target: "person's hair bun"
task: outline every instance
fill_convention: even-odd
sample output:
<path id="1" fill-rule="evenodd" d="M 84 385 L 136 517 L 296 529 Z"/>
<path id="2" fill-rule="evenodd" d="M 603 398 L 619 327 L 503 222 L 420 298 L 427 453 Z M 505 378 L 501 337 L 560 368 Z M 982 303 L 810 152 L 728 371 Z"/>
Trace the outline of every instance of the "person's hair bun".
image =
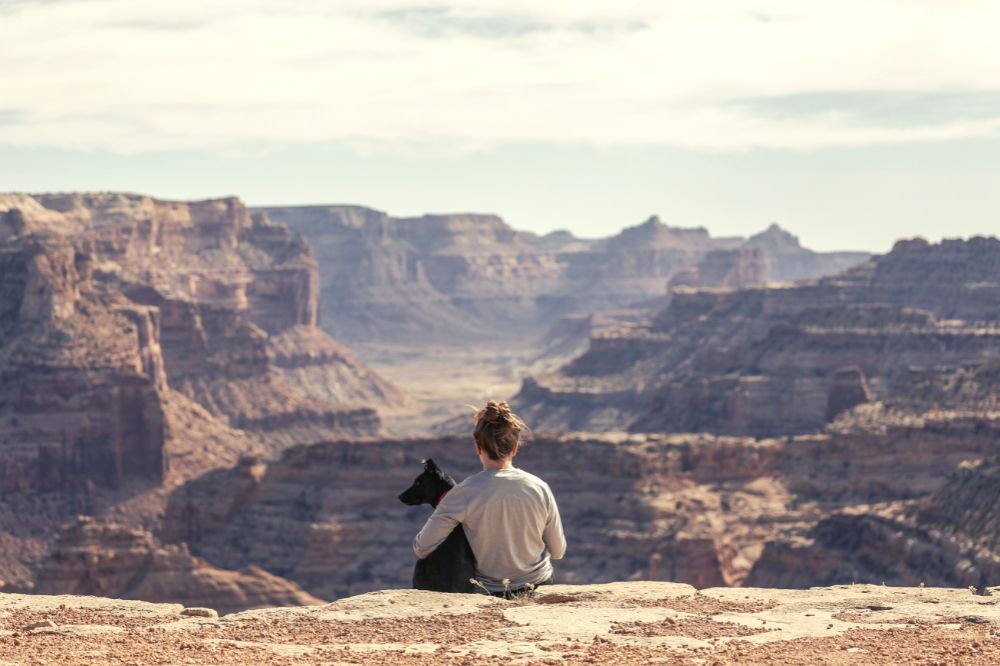
<path id="1" fill-rule="evenodd" d="M 479 448 L 487 453 L 492 460 L 499 460 L 511 454 L 518 445 L 521 432 L 526 426 L 511 409 L 506 401 L 489 400 L 484 407 L 477 412 L 476 417 L 477 421 L 474 433 L 474 437 Z"/>
<path id="2" fill-rule="evenodd" d="M 498 402 L 490 399 L 480 414 L 480 418 L 486 422 L 495 425 L 509 423 L 511 419 L 512 413 L 508 404 L 506 401 Z"/>

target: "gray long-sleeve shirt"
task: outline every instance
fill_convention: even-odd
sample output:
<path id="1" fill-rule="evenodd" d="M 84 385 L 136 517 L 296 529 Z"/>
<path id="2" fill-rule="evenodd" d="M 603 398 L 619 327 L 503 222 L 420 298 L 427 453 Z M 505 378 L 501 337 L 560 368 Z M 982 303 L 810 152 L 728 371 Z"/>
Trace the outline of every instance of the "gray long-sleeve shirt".
<path id="1" fill-rule="evenodd" d="M 510 590 L 551 578 L 553 571 L 550 559 L 562 559 L 566 545 L 557 504 L 549 486 L 536 476 L 516 468 L 506 468 L 498 470 L 486 470 L 469 477 L 452 489 L 444 498 L 413 541 L 413 548 L 418 558 L 426 557 L 461 523 L 477 560 L 477 578 L 489 591 L 504 591 L 502 580 L 509 579 Z"/>

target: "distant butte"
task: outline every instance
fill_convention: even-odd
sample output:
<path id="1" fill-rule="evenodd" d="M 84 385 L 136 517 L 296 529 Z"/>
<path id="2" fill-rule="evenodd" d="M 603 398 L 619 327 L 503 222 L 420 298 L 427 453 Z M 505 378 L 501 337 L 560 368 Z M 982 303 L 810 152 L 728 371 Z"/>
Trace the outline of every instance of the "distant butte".
<path id="1" fill-rule="evenodd" d="M 754 276 L 764 280 L 789 280 L 835 273 L 869 257 L 864 253 L 817 253 L 801 248 L 795 238 L 774 227 L 750 239 L 711 237 L 705 229 L 668 226 L 657 215 L 612 237 L 582 240 L 563 230 L 541 236 L 512 229 L 497 216 L 462 214 L 398 218 L 376 210 L 355 206 L 303 206 L 255 208 L 306 236 L 314 249 L 320 268 L 322 311 L 339 313 L 320 322 L 334 337 L 350 342 L 401 344 L 444 342 L 472 347 L 488 340 L 522 342 L 540 337 L 561 317 L 613 310 L 666 296 L 668 281 L 680 271 L 697 265 L 710 251 L 756 249 L 763 251 L 764 273 Z"/>
<path id="2" fill-rule="evenodd" d="M 911 387 L 902 380 L 916 368 L 938 368 L 943 374 L 991 360 L 1000 338 L 1000 286 L 995 279 L 1000 260 L 1000 240 L 976 239 L 931 245 L 919 242 L 899 243 L 892 252 L 834 276 L 784 285 L 710 290 L 676 286 L 669 305 L 645 323 L 611 329 L 594 336 L 587 351 L 557 371 L 527 379 L 516 403 L 537 429 L 629 430 L 641 432 L 708 432 L 739 435 L 774 436 L 818 431 L 854 404 L 878 400 L 889 403 L 913 396 Z"/>

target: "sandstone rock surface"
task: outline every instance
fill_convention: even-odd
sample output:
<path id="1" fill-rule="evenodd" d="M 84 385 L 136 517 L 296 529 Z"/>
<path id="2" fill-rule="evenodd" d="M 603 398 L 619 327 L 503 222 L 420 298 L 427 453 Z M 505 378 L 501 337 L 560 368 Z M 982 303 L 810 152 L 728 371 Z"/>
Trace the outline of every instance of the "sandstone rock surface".
<path id="1" fill-rule="evenodd" d="M 462 214 L 396 218 L 379 211 L 356 206 L 302 206 L 257 209 L 309 238 L 319 262 L 322 310 L 332 314 L 320 323 L 337 338 L 350 342 L 479 344 L 486 340 L 530 341 L 544 333 L 558 317 L 570 314 L 581 316 L 667 295 L 666 284 L 680 270 L 694 266 L 717 250 L 702 268 L 703 284 L 741 285 L 764 279 L 795 279 L 837 272 L 867 258 L 863 253 L 816 254 L 800 247 L 796 239 L 776 227 L 750 239 L 711 237 L 705 229 L 670 227 L 655 216 L 612 237 L 582 240 L 565 231 L 542 236 L 514 230 L 497 216 Z"/>
<path id="2" fill-rule="evenodd" d="M 724 585 L 805 587 L 851 581 L 985 587 L 1000 575 L 996 506 L 1000 431 L 1000 377 L 994 356 L 1000 328 L 1000 241 L 901 242 L 890 254 L 838 275 L 795 284 L 760 285 L 780 275 L 790 279 L 831 267 L 776 227 L 752 239 L 712 239 L 704 230 L 672 228 L 655 219 L 599 241 L 518 233 L 494 216 L 457 215 L 399 219 L 361 208 L 325 207 L 270 210 L 315 239 L 319 265 L 301 237 L 233 199 L 179 204 L 127 194 L 0 196 L 0 576 L 9 588 L 132 596 L 228 610 L 258 605 L 299 604 L 408 584 L 413 560 L 409 542 L 428 512 L 394 500 L 429 455 L 459 478 L 474 471 L 466 417 L 459 437 L 382 437 L 378 408 L 402 405 L 406 397 L 318 327 L 319 322 L 356 340 L 418 343 L 423 335 L 479 344 L 499 366 L 498 319 L 526 338 L 542 334 L 560 316 L 531 361 L 546 370 L 525 381 L 518 407 L 537 435 L 518 462 L 551 482 L 562 507 L 572 546 L 558 570 L 562 582 L 668 579 L 706 588 Z M 609 625 L 624 640 L 659 637 L 666 628 L 607 607 L 585 626 Z M 106 630 L 62 621 L 35 629 L 48 640 L 82 639 Z M 693 639 L 754 637 L 758 628 L 692 623 Z M 486 659 L 503 641 L 480 630 L 473 649 L 429 657 Z M 57 525 L 79 512 L 98 520 L 71 528 L 47 555 Z M 317 655 L 312 644 L 294 643 L 267 653 L 290 659 Z M 212 617 L 174 617 L 170 630 L 211 629 Z M 622 646 L 601 635 L 595 652 L 566 657 L 606 659 Z M 227 638 L 235 649 L 254 650 L 254 630 Z M 589 334 L 589 350 L 557 371 L 554 359 L 573 355 Z M 541 649 L 524 636 L 521 656 L 545 658 Z M 374 596 L 342 611 L 345 616 L 382 602 Z M 514 622 L 495 613 L 478 621 Z M 442 384 L 459 375 L 433 372 Z M 559 621 L 541 616 L 537 629 Z"/>
<path id="3" fill-rule="evenodd" d="M 303 237 L 251 213 L 235 198 L 196 202 L 173 202 L 126 194 L 0 195 L 0 209 L 11 220 L 0 240 L 0 266 L 4 286 L 0 308 L 0 359 L 7 412 L 0 438 L 37 447 L 32 469 L 7 468 L 22 481 L 62 486 L 71 467 L 76 475 L 104 485 L 119 485 L 128 474 L 162 481 L 169 468 L 168 437 L 181 435 L 167 427 L 164 405 L 168 391 L 176 391 L 197 402 L 226 425 L 248 431 L 271 449 L 308 439 L 305 428 L 318 440 L 333 434 L 374 434 L 380 425 L 373 407 L 399 402 L 404 396 L 317 329 L 317 265 Z"/>
<path id="4" fill-rule="evenodd" d="M 120 525 L 96 522 L 93 518 L 81 517 L 66 526 L 51 548 L 48 558 L 37 575 L 33 592 L 39 594 L 91 595 L 159 602 L 173 602 L 193 605 L 182 614 L 207 617 L 197 605 L 208 604 L 222 613 L 268 606 L 304 605 L 318 604 L 322 601 L 306 593 L 295 584 L 272 575 L 256 567 L 247 567 L 235 572 L 219 569 L 190 554 L 186 546 L 158 546 L 150 533 Z"/>
<path id="5" fill-rule="evenodd" d="M 939 488 L 920 499 L 844 509 L 823 517 L 809 530 L 797 538 L 769 541 L 744 583 L 751 585 L 799 587 L 848 580 L 881 580 L 888 584 L 909 584 L 916 580 L 929 585 L 969 586 L 984 591 L 1000 579 L 1000 544 L 997 509 L 1000 498 L 1000 458 L 994 455 L 987 458 L 973 458 L 960 464 Z"/>
<path id="6" fill-rule="evenodd" d="M 706 432 L 760 436 L 776 436 L 820 431 L 845 410 L 871 400 L 919 414 L 936 403 L 912 392 L 913 375 L 922 373 L 927 384 L 933 375 L 951 376 L 993 361 L 1000 334 L 1000 239 L 975 238 L 967 241 L 951 240 L 933 245 L 923 241 L 899 242 L 892 252 L 839 275 L 787 285 L 735 289 L 675 289 L 670 305 L 649 322 L 605 331 L 592 337 L 589 350 L 557 371 L 526 379 L 514 405 L 533 427 L 549 430 L 631 430 L 649 432 Z M 980 392 L 997 391 L 985 377 Z"/>
<path id="7" fill-rule="evenodd" d="M 378 433 L 382 425 L 376 409 L 406 401 L 403 394 L 317 328 L 318 282 L 316 263 L 304 238 L 258 214 L 252 214 L 235 198 L 193 202 L 164 201 L 133 194 L 0 194 L 0 493 L 6 498 L 0 510 L 0 580 L 15 587 L 27 585 L 57 527 L 75 513 L 117 513 L 119 519 L 155 526 L 166 489 L 209 470 L 234 464 L 243 454 L 273 455 L 289 444 Z"/>
<path id="8" fill-rule="evenodd" d="M 989 585 L 993 569 L 962 569 L 956 556 L 952 568 L 935 565 L 948 559 L 932 546 L 921 566 L 907 566 L 902 558 L 890 577 L 887 568 L 852 569 L 847 554 L 815 558 L 805 549 L 794 572 L 786 560 L 771 558 L 783 544 L 800 545 L 833 514 L 924 499 L 940 487 L 944 471 L 995 452 L 1000 436 L 1000 421 L 978 420 L 966 428 L 961 421 L 945 420 L 799 436 L 764 439 L 728 436 L 606 433 L 554 436 L 537 433 L 518 456 L 518 465 L 548 481 L 557 498 L 570 544 L 565 559 L 557 563 L 557 581 L 579 583 L 651 578 L 688 583 L 701 587 L 749 584 L 804 588 L 820 582 L 893 582 L 897 584 Z M 420 460 L 430 457 L 459 480 L 478 470 L 468 435 L 359 442 L 341 441 L 294 447 L 270 464 L 249 458 L 232 470 L 219 470 L 181 486 L 171 494 L 160 537 L 167 543 L 188 543 L 192 552 L 219 567 L 233 569 L 254 565 L 295 582 L 315 596 L 331 599 L 376 589 L 409 585 L 414 559 L 410 542 L 430 512 L 424 507 L 405 507 L 395 499 L 421 468 Z M 782 578 L 756 582 L 767 567 L 790 573 Z M 997 556 L 994 544 L 984 543 L 984 558 Z M 892 551 L 887 548 L 883 567 L 891 567 Z"/>
<path id="9" fill-rule="evenodd" d="M 540 589 L 534 598 L 510 602 L 486 596 L 445 594 L 406 590 L 379 591 L 315 607 L 262 609 L 213 618 L 183 617 L 181 606 L 83 597 L 0 595 L 0 657 L 8 663 L 123 663 L 288 664 L 311 663 L 380 664 L 487 664 L 632 663 L 726 664 L 829 663 L 899 664 L 921 659 L 949 663 L 991 664 L 1000 659 L 1000 611 L 994 598 L 971 595 L 967 590 L 870 586 L 841 586 L 802 591 L 763 589 L 709 589 L 698 592 L 688 586 L 668 583 L 633 582 L 580 586 L 558 585 Z M 24 631 L 20 628 L 44 618 L 57 626 Z"/>

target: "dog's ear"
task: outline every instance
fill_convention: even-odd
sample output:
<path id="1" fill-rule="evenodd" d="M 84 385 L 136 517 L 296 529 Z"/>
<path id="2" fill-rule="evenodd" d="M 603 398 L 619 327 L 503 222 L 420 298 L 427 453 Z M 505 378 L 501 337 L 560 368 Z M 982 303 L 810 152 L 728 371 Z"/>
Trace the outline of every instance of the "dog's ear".
<path id="1" fill-rule="evenodd" d="M 432 459 L 429 458 L 422 461 L 425 467 L 425 471 L 435 471 L 439 469 L 436 464 Z"/>

